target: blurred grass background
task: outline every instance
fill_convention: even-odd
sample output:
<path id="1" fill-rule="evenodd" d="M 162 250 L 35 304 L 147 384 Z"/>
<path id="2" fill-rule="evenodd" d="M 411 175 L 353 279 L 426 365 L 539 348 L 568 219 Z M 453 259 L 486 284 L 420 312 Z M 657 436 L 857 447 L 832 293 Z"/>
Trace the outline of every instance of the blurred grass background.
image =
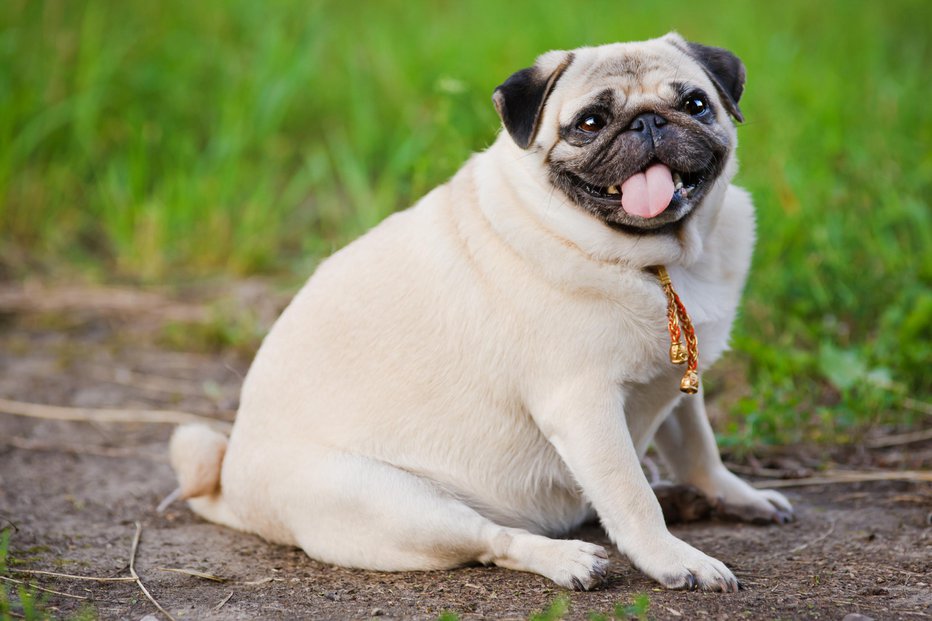
<path id="1" fill-rule="evenodd" d="M 351 2 L 136 0 L 6 0 L 0 4 L 0 276 L 11 281 L 31 275 L 151 284 L 188 282 L 213 275 L 278 274 L 299 283 L 320 259 L 450 176 L 471 152 L 491 144 L 499 125 L 489 98 L 494 87 L 544 50 L 654 37 L 674 28 L 691 40 L 730 48 L 747 64 L 749 80 L 742 106 L 747 122 L 739 128 L 742 168 L 737 181 L 752 191 L 759 210 L 759 242 L 745 306 L 734 339 L 736 354 L 709 380 L 711 391 L 735 392 L 730 414 L 719 427 L 723 440 L 742 447 L 758 441 L 851 440 L 875 425 L 915 426 L 929 421 L 932 380 L 932 216 L 929 205 L 932 176 L 932 51 L 929 34 L 932 2 L 918 1 L 673 2 L 387 1 Z"/>

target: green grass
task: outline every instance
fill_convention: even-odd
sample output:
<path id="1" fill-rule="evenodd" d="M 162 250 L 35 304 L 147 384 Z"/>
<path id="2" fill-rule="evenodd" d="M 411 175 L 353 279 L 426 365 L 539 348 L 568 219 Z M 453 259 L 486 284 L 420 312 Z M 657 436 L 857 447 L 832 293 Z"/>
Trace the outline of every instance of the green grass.
<path id="1" fill-rule="evenodd" d="M 12 621 L 16 619 L 24 619 L 28 621 L 45 621 L 57 618 L 72 621 L 95 621 L 98 617 L 93 606 L 85 602 L 80 605 L 77 610 L 65 617 L 58 613 L 58 609 L 48 604 L 50 595 L 28 581 L 20 578 L 14 578 L 12 574 L 17 573 L 10 566 L 22 563 L 24 559 L 14 559 L 10 553 L 10 542 L 13 528 L 0 529 L 0 621 Z M 12 582 L 8 580 L 15 580 L 20 583 Z"/>
<path id="2" fill-rule="evenodd" d="M 851 0 L 773 3 L 685 2 L 423 2 L 73 1 L 7 0 L 0 4 L 0 273 L 17 279 L 33 273 L 146 282 L 178 281 L 218 274 L 286 273 L 298 280 L 324 256 L 448 177 L 472 151 L 489 145 L 499 127 L 489 97 L 493 87 L 544 50 L 655 36 L 675 28 L 688 38 L 730 48 L 744 59 L 750 76 L 742 107 L 748 122 L 740 128 L 741 182 L 754 193 L 759 212 L 759 241 L 752 278 L 734 342 L 738 363 L 729 368 L 745 374 L 749 388 L 722 429 L 723 439 L 741 447 L 762 440 L 847 439 L 875 422 L 915 424 L 914 401 L 929 402 L 932 391 L 932 256 L 932 148 L 929 81 L 931 4 L 924 0 L 875 2 Z"/>

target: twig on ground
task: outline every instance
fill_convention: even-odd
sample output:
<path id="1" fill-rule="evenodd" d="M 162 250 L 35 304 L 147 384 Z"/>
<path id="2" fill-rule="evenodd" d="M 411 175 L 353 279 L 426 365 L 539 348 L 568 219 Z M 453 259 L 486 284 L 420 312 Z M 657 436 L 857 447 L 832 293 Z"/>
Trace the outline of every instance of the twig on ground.
<path id="1" fill-rule="evenodd" d="M 241 381 L 245 381 L 245 375 L 237 369 L 228 363 L 224 363 L 224 367 L 238 377 Z"/>
<path id="2" fill-rule="evenodd" d="M 76 575 L 54 572 L 39 570 L 12 569 L 13 572 L 19 574 L 38 575 L 77 580 L 82 580 L 104 582 L 119 582 L 134 581 L 135 579 L 131 577 L 103 577 Z"/>
<path id="3" fill-rule="evenodd" d="M 253 581 L 249 581 L 242 583 L 245 585 L 252 586 L 256 586 L 264 584 L 275 581 L 284 581 L 280 578 L 270 577 L 267 577 Z"/>
<path id="4" fill-rule="evenodd" d="M 95 365 L 88 368 L 88 374 L 92 379 L 134 388 L 148 392 L 206 398 L 210 398 L 202 383 L 182 379 L 139 372 L 124 368 L 117 368 Z"/>
<path id="5" fill-rule="evenodd" d="M 790 470 L 749 466 L 727 462 L 725 464 L 728 469 L 737 474 L 741 474 L 751 476 L 756 476 L 779 479 L 796 478 L 801 478 L 794 475 L 794 471 Z"/>
<path id="6" fill-rule="evenodd" d="M 820 535 L 812 540 L 795 547 L 788 551 L 787 554 L 792 554 L 800 551 L 814 544 L 821 542 L 830 536 L 834 531 L 836 524 L 836 520 L 833 519 L 828 529 Z"/>
<path id="7" fill-rule="evenodd" d="M 169 613 L 156 601 L 143 584 L 138 574 L 135 569 L 135 558 L 142 530 L 141 524 L 137 521 L 135 524 L 136 530 L 132 544 L 129 562 L 129 570 L 136 583 L 144 594 L 156 607 L 160 611 L 171 621 L 176 621 L 173 616 Z"/>
<path id="8" fill-rule="evenodd" d="M 864 444 L 870 448 L 881 448 L 901 445 L 929 440 L 932 440 L 932 429 L 925 429 L 919 431 L 901 434 L 869 439 Z"/>
<path id="9" fill-rule="evenodd" d="M 0 576 L 0 579 L 5 581 L 22 585 L 42 591 L 70 598 L 82 600 L 89 599 L 86 597 L 58 591 L 38 586 L 38 585 L 15 579 L 4 576 Z"/>
<path id="10" fill-rule="evenodd" d="M 9 400 L 0 398 L 0 412 L 20 416 L 44 419 L 83 422 L 107 422 L 163 424 L 180 424 L 194 422 L 201 422 L 219 430 L 228 431 L 232 426 L 230 422 L 185 412 L 166 410 L 110 409 L 64 407 Z"/>
<path id="11" fill-rule="evenodd" d="M 173 491 L 166 496 L 159 504 L 156 509 L 157 514 L 162 514 L 168 507 L 181 497 L 181 487 L 176 487 Z"/>
<path id="12" fill-rule="evenodd" d="M 895 468 L 897 464 L 909 464 L 909 467 L 916 469 L 922 469 L 924 464 L 932 464 L 932 445 L 927 445 L 928 448 L 911 447 L 907 450 L 893 451 L 884 454 L 876 461 L 880 467 L 889 468 Z"/>
<path id="13" fill-rule="evenodd" d="M 0 519 L 4 524 L 0 526 L 0 530 L 7 528 L 7 525 L 12 528 L 16 532 L 20 531 L 16 523 L 12 521 L 8 515 L 0 513 Z"/>
<path id="14" fill-rule="evenodd" d="M 903 574 L 909 576 L 923 577 L 925 574 L 915 572 L 903 569 L 888 565 L 881 565 L 886 569 Z"/>
<path id="15" fill-rule="evenodd" d="M 82 454 L 112 458 L 131 458 L 136 459 L 140 458 L 160 462 L 167 462 L 167 457 L 160 455 L 149 454 L 130 448 L 114 448 L 79 446 L 75 445 L 46 443 L 16 436 L 0 438 L 0 442 L 12 447 L 23 450 L 44 451 L 61 453 Z"/>
<path id="16" fill-rule="evenodd" d="M 0 291 L 0 309 L 7 312 L 42 313 L 71 313 L 85 311 L 103 314 L 151 314 L 170 321 L 206 321 L 211 314 L 207 305 L 187 304 L 175 301 L 155 292 L 113 287 L 67 286 L 50 287 L 28 284 L 20 287 L 7 287 Z"/>
<path id="17" fill-rule="evenodd" d="M 898 471 L 894 472 L 872 471 L 828 471 L 817 476 L 800 479 L 770 480 L 752 483 L 755 488 L 762 488 L 795 487 L 817 485 L 851 483 L 877 481 L 898 481 L 932 482 L 932 472 L 922 471 Z"/>
<path id="18" fill-rule="evenodd" d="M 915 494 L 897 494 L 889 499 L 893 502 L 907 504 L 913 504 L 925 506 L 929 503 L 930 497 L 928 494 L 921 495 Z"/>
<path id="19" fill-rule="evenodd" d="M 194 570 L 179 568 L 157 567 L 155 568 L 160 571 L 179 573 L 217 582 L 225 582 L 229 579 L 206 573 Z"/>
<path id="20" fill-rule="evenodd" d="M 212 609 L 215 613 L 220 611 L 220 609 L 234 596 L 234 591 L 232 591 Z"/>

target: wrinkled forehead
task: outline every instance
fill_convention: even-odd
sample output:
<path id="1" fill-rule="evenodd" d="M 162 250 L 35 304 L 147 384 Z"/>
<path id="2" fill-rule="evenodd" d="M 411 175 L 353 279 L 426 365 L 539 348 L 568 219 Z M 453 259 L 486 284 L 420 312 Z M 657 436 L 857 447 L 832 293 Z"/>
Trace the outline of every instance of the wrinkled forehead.
<path id="1" fill-rule="evenodd" d="M 684 85 L 702 88 L 711 94 L 713 87 L 702 68 L 689 54 L 672 44 L 658 40 L 644 43 L 622 43 L 575 50 L 573 60 L 558 83 L 554 92 L 559 106 L 558 117 L 562 123 L 581 108 L 605 95 L 609 90 L 615 106 L 636 107 L 654 102 L 675 100 Z"/>

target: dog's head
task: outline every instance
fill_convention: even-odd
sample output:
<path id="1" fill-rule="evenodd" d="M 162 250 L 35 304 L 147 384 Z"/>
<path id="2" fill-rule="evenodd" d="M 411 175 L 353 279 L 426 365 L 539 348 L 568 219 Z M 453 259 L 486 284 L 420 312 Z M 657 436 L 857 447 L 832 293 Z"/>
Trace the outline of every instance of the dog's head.
<path id="1" fill-rule="evenodd" d="M 728 50 L 687 42 L 674 32 L 661 39 L 545 53 L 532 67 L 518 71 L 496 89 L 492 99 L 506 129 L 519 148 L 540 152 L 550 182 L 574 203 L 614 228 L 635 233 L 671 231 L 701 206 L 725 171 L 737 140 L 732 119 L 743 120 L 738 104 L 746 77 L 742 62 Z"/>

